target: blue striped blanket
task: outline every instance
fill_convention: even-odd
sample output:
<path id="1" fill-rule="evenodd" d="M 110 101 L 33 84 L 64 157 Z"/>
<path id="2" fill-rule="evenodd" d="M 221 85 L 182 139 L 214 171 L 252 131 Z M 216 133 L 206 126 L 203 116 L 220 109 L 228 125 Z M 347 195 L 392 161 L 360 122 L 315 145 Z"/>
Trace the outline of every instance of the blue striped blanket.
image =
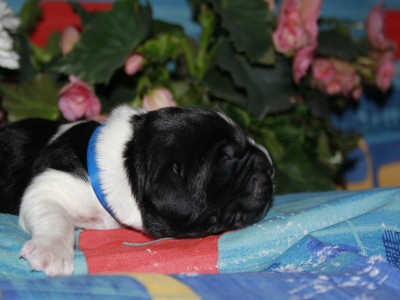
<path id="1" fill-rule="evenodd" d="M 17 225 L 17 216 L 0 215 L 0 296 L 7 299 L 28 299 L 46 295 L 61 299 L 71 297 L 119 298 L 130 297 L 144 299 L 170 298 L 199 299 L 265 299 L 267 294 L 269 299 L 310 299 L 323 297 L 327 299 L 349 298 L 360 299 L 400 299 L 400 188 L 387 188 L 353 192 L 343 191 L 276 196 L 272 208 L 262 221 L 245 229 L 229 232 L 217 237 L 217 274 L 198 274 L 194 268 L 190 273 L 171 274 L 139 273 L 133 268 L 125 275 L 112 272 L 105 274 L 89 274 L 86 257 L 79 247 L 79 237 L 83 231 L 77 231 L 77 244 L 74 275 L 67 278 L 47 279 L 40 273 L 30 271 L 25 261 L 17 256 L 23 243 L 29 238 Z M 166 261 L 172 252 L 180 247 L 178 243 L 168 243 L 170 249 L 165 254 Z M 201 261 L 201 255 L 196 254 L 196 259 Z M 205 260 L 208 254 L 203 249 Z M 187 256 L 192 256 L 189 250 Z"/>

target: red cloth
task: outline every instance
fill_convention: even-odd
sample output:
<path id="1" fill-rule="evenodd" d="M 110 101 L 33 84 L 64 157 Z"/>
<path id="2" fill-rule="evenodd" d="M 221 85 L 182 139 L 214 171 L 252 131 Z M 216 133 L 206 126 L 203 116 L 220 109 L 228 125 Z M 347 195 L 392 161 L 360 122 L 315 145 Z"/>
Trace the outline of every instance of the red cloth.
<path id="1" fill-rule="evenodd" d="M 385 31 L 388 36 L 392 40 L 396 43 L 397 46 L 396 57 L 400 59 L 400 10 L 391 10 L 386 12 L 385 17 Z"/>
<path id="2" fill-rule="evenodd" d="M 115 230 L 83 230 L 80 234 L 78 243 L 80 250 L 84 253 L 88 268 L 88 273 L 92 274 L 103 273 L 123 273 L 127 272 L 162 273 L 168 274 L 177 273 L 218 273 L 218 241 L 220 236 L 210 236 L 205 238 L 193 239 L 168 239 L 154 240 L 140 232 L 128 229 L 117 229 Z"/>
<path id="3" fill-rule="evenodd" d="M 36 45 L 40 47 L 44 47 L 49 37 L 52 32 L 62 31 L 67 26 L 74 26 L 79 29 L 81 29 L 81 24 L 79 16 L 72 9 L 68 2 L 57 2 L 48 1 L 40 3 L 42 10 L 42 16 L 31 36 L 31 41 Z M 112 7 L 112 3 L 90 3 L 80 2 L 79 4 L 88 11 L 91 12 L 108 10 Z"/>

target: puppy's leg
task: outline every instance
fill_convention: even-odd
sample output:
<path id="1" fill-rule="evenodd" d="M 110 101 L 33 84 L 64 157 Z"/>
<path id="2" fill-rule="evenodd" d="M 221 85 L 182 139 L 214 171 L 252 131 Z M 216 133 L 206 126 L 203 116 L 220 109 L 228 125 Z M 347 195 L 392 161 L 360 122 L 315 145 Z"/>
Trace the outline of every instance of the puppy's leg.
<path id="1" fill-rule="evenodd" d="M 42 199 L 39 201 L 35 201 L 38 205 L 29 207 L 29 211 L 23 206 L 21 210 L 21 215 L 20 224 L 26 231 L 32 235 L 32 239 L 25 243 L 21 251 L 20 256 L 27 260 L 30 265 L 32 270 L 42 271 L 49 276 L 68 275 L 72 274 L 74 265 L 74 226 L 72 221 L 66 210 L 53 200 L 48 200 Z"/>
<path id="2" fill-rule="evenodd" d="M 19 222 L 21 227 L 32 236 L 31 240 L 25 243 L 20 254 L 20 256 L 26 259 L 29 263 L 32 270 L 42 271 L 49 276 L 68 275 L 73 272 L 74 254 L 75 224 L 74 220 L 80 212 L 85 213 L 84 200 L 90 200 L 90 195 L 80 186 L 83 181 L 69 174 L 54 170 L 48 170 L 37 176 L 25 191 L 20 208 L 20 217 Z"/>

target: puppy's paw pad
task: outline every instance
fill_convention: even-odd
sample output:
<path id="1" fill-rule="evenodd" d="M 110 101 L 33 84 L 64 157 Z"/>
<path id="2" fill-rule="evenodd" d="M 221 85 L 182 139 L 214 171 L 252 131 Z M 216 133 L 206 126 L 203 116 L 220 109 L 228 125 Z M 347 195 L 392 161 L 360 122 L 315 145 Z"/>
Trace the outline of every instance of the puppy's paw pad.
<path id="1" fill-rule="evenodd" d="M 26 259 L 30 265 L 32 270 L 44 272 L 47 276 L 63 276 L 72 274 L 74 265 L 74 255 L 73 248 L 58 240 L 49 240 L 33 239 L 27 242 L 26 242 L 21 251 L 20 257 Z"/>

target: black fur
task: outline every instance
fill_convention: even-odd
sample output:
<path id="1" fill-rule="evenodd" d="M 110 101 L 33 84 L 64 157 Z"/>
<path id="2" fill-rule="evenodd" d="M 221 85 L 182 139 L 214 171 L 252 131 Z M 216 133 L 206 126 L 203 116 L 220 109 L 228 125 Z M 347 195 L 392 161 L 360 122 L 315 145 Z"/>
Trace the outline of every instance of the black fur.
<path id="1" fill-rule="evenodd" d="M 38 174 L 50 168 L 55 170 L 62 171 L 72 174 L 81 178 L 87 181 L 87 151 L 88 143 L 93 132 L 99 125 L 97 122 L 92 121 L 79 124 L 71 128 L 42 150 L 33 167 L 34 175 Z"/>
<path id="2" fill-rule="evenodd" d="M 0 129 L 0 213 L 18 214 L 20 202 L 23 192 L 34 176 L 49 168 L 67 172 L 86 179 L 86 153 L 88 141 L 93 131 L 99 124 L 95 122 L 86 122 L 75 126 L 57 139 L 52 143 L 48 145 L 50 139 L 57 131 L 60 125 L 59 123 L 47 120 L 39 119 L 30 119 L 14 123 Z"/>
<path id="3" fill-rule="evenodd" d="M 15 124 L 0 129 L 0 205 L 1 212 L 15 214 L 17 214 L 19 209 L 19 202 L 25 188 L 31 179 L 33 162 L 50 138 L 56 131 L 59 125 L 54 122 L 36 119 L 32 119 L 15 123 Z"/>
<path id="4" fill-rule="evenodd" d="M 266 156 L 261 150 L 250 143 L 242 130 L 230 124 L 214 111 L 199 109 L 169 108 L 134 117 L 133 124 L 135 130 L 134 139 L 128 143 L 125 153 L 126 165 L 134 193 L 139 201 L 146 231 L 153 236 L 193 237 L 214 234 L 227 230 L 240 228 L 258 221 L 263 217 L 270 203 L 273 189 L 273 167 Z"/>

